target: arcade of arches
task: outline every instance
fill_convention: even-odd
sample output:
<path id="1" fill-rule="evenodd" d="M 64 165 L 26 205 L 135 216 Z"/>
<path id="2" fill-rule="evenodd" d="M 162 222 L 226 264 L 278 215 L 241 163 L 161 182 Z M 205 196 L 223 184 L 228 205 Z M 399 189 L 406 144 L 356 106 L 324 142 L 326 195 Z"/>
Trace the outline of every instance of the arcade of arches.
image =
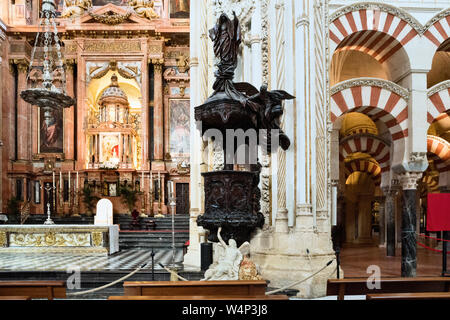
<path id="1" fill-rule="evenodd" d="M 351 10 L 350 6 L 337 10 L 331 17 L 330 36 L 333 49 L 329 74 L 331 89 L 331 119 L 333 123 L 332 140 L 335 144 L 332 159 L 339 159 L 333 175 L 338 189 L 337 210 L 337 229 L 340 245 L 351 244 L 369 244 L 387 246 L 386 255 L 395 255 L 395 247 L 401 247 L 402 229 L 402 210 L 406 205 L 401 190 L 416 189 L 415 200 L 417 218 L 416 233 L 424 233 L 426 224 L 427 193 L 450 192 L 450 183 L 448 179 L 450 159 L 450 120 L 448 114 L 450 106 L 450 82 L 449 11 L 444 11 L 419 31 L 417 26 L 402 20 L 401 14 L 394 16 L 389 8 L 373 4 L 367 8 Z M 396 8 L 397 12 L 408 15 L 400 9 Z"/>

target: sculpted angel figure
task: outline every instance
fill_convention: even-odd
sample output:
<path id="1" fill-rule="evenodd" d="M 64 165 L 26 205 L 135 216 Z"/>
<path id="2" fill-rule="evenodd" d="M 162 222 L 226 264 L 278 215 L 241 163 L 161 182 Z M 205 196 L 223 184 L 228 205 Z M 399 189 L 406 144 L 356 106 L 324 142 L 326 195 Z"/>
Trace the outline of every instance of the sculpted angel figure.
<path id="1" fill-rule="evenodd" d="M 150 20 L 159 18 L 159 15 L 155 12 L 154 7 L 154 1 L 152 0 L 130 0 L 128 3 L 135 11 L 139 16 L 146 18 Z"/>
<path id="2" fill-rule="evenodd" d="M 65 0 L 65 9 L 63 13 L 61 15 L 62 18 L 66 18 L 74 16 L 78 16 L 82 15 L 85 11 L 92 7 L 92 1 L 90 0 Z"/>
<path id="3" fill-rule="evenodd" d="M 220 234 L 222 228 L 218 227 L 217 236 L 219 240 L 219 244 L 222 250 L 217 262 L 211 265 L 209 269 L 205 273 L 204 277 L 201 281 L 208 280 L 238 280 L 239 276 L 239 270 L 241 262 L 243 258 L 249 251 L 250 244 L 246 241 L 238 248 L 235 240 L 229 238 L 228 245 L 225 243 Z"/>

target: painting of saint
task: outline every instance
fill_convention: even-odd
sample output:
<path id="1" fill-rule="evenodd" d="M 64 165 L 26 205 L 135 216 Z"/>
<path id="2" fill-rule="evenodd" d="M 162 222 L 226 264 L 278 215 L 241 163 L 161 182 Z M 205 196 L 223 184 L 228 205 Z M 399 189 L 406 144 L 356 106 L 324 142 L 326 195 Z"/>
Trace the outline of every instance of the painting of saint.
<path id="1" fill-rule="evenodd" d="M 60 111 L 50 108 L 40 108 L 40 153 L 63 153 L 63 123 L 62 114 Z"/>
<path id="2" fill-rule="evenodd" d="M 109 4 L 107 3 L 111 3 L 118 6 L 127 6 L 127 4 L 128 0 L 93 0 L 92 2 L 93 6 L 103 6 Z"/>
<path id="3" fill-rule="evenodd" d="M 105 162 L 118 162 L 119 158 L 119 136 L 116 134 L 105 134 L 101 136 L 101 148 L 100 161 L 104 163 Z"/>
<path id="4" fill-rule="evenodd" d="M 172 157 L 188 156 L 189 152 L 190 143 L 189 118 L 190 102 L 186 99 L 172 99 L 169 104 L 170 112 L 170 150 L 169 150 Z"/>
<path id="5" fill-rule="evenodd" d="M 170 0 L 170 18 L 189 18 L 190 6 L 190 0 Z"/>

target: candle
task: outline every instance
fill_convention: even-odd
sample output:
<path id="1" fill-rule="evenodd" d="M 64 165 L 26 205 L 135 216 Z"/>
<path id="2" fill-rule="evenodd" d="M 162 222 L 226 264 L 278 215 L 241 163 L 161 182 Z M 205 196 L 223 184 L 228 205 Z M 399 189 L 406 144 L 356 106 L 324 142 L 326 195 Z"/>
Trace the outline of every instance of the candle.
<path id="1" fill-rule="evenodd" d="M 55 187 L 55 174 L 54 170 L 52 174 L 53 178 L 53 187 Z"/>
<path id="2" fill-rule="evenodd" d="M 69 170 L 68 177 L 68 189 L 70 193 L 70 183 L 71 175 Z"/>
<path id="3" fill-rule="evenodd" d="M 153 189 L 153 182 L 152 173 L 150 170 L 149 181 L 149 186 L 151 192 Z"/>
<path id="4" fill-rule="evenodd" d="M 76 175 L 76 188 L 78 191 L 79 185 L 79 175 L 77 170 Z"/>
<path id="5" fill-rule="evenodd" d="M 141 181 L 142 179 L 141 186 L 141 191 L 144 191 L 144 180 L 145 182 L 144 177 L 144 171 L 142 171 L 142 177 Z"/>
<path id="6" fill-rule="evenodd" d="M 158 171 L 158 194 L 161 195 L 161 180 L 160 171 Z"/>
<path id="7" fill-rule="evenodd" d="M 60 190 L 64 189 L 63 188 L 62 175 L 62 171 L 60 171 Z"/>
<path id="8" fill-rule="evenodd" d="M 170 193 L 170 197 L 173 197 L 174 191 L 174 185 L 173 181 L 169 181 L 169 187 Z"/>

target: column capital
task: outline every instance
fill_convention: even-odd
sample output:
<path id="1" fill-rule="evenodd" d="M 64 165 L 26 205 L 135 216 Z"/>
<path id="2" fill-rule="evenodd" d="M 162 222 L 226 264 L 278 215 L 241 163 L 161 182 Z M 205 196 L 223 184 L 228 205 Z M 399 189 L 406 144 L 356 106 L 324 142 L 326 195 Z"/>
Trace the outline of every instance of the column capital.
<path id="1" fill-rule="evenodd" d="M 77 62 L 77 60 L 73 58 L 69 59 L 66 59 L 66 64 L 67 70 L 68 70 L 72 71 L 74 67 Z"/>
<path id="2" fill-rule="evenodd" d="M 9 61 L 10 67 L 10 71 L 12 71 L 12 66 L 15 65 L 16 65 L 19 72 L 20 74 L 21 72 L 25 73 L 28 71 L 28 67 L 29 65 L 27 60 L 23 58 L 21 59 L 10 59 Z"/>
<path id="3" fill-rule="evenodd" d="M 308 16 L 304 15 L 306 14 L 301 14 L 303 15 L 297 17 L 296 22 L 296 28 L 300 28 L 302 26 L 306 25 L 308 28 L 310 23 Z"/>
<path id="4" fill-rule="evenodd" d="M 151 64 L 155 65 L 154 66 L 155 73 L 156 72 L 160 72 L 162 71 L 162 67 L 164 63 L 164 59 L 160 58 L 161 59 L 151 59 Z"/>
<path id="5" fill-rule="evenodd" d="M 417 188 L 417 181 L 422 177 L 423 173 L 421 172 L 407 172 L 399 174 L 398 175 L 399 179 L 403 190 L 413 190 Z"/>

